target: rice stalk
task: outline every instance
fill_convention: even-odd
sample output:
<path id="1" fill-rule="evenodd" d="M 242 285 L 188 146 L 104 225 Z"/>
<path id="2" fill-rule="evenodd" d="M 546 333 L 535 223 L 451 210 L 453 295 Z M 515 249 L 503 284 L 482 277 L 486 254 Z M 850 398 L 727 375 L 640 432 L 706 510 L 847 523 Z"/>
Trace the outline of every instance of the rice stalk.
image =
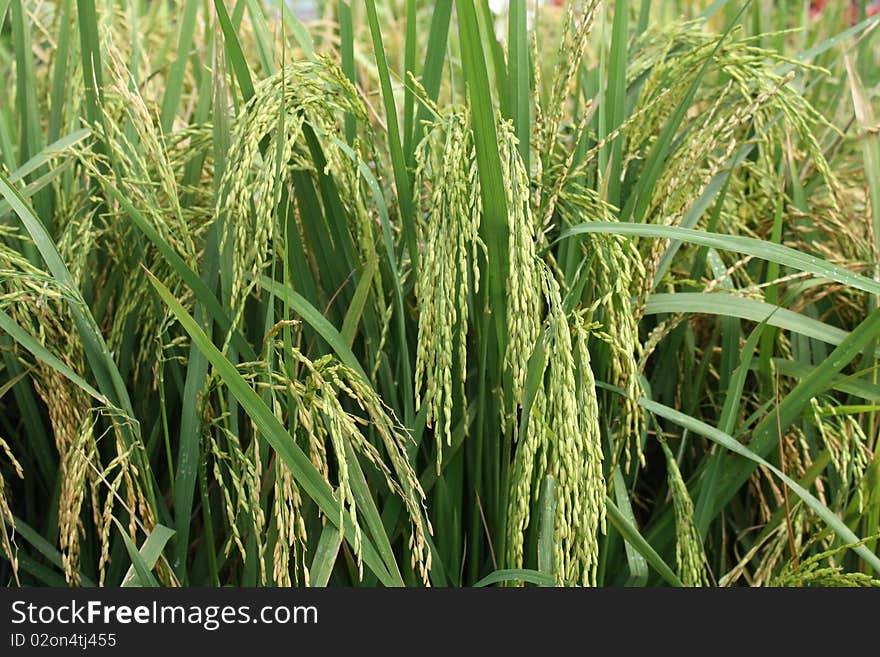
<path id="1" fill-rule="evenodd" d="M 673 454 L 664 441 L 662 445 L 667 465 L 667 478 L 675 512 L 676 534 L 676 559 L 678 574 L 685 586 L 696 587 L 709 585 L 709 578 L 706 568 L 706 559 L 701 539 L 693 523 L 694 506 Z"/>
<path id="2" fill-rule="evenodd" d="M 595 585 L 598 560 L 599 531 L 605 533 L 605 503 L 606 489 L 602 466 L 603 459 L 595 385 L 587 343 L 590 333 L 580 317 L 568 318 L 563 309 L 559 288 L 548 269 L 543 267 L 542 291 L 549 310 L 544 337 L 548 356 L 546 370 L 532 405 L 526 434 L 520 437 L 517 449 L 513 489 L 510 494 L 508 556 L 512 567 L 521 567 L 523 562 L 524 534 L 530 523 L 530 508 L 540 492 L 531 484 L 551 475 L 557 482 L 557 501 L 554 525 L 555 577 L 559 584 Z"/>

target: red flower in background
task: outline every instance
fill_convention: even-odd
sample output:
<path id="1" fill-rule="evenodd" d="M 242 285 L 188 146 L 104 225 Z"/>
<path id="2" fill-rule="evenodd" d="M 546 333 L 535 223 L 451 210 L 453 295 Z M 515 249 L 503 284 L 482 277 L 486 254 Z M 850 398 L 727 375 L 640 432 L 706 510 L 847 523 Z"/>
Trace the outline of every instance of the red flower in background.
<path id="1" fill-rule="evenodd" d="M 810 17 L 815 19 L 821 14 L 827 4 L 827 0 L 811 0 L 810 9 Z M 880 13 L 880 0 L 872 0 L 866 9 L 866 15 L 870 17 Z M 850 22 L 855 23 L 859 17 L 859 7 L 858 2 L 854 1 L 850 3 Z"/>

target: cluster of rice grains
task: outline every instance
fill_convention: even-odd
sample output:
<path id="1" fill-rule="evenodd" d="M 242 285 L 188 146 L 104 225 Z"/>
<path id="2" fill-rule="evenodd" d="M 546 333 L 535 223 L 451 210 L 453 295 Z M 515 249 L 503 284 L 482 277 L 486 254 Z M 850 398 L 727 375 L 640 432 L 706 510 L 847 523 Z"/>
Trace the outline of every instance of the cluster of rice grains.
<path id="1" fill-rule="evenodd" d="M 509 257 L 507 339 L 504 364 L 510 376 L 513 408 L 503 414 L 501 431 L 510 430 L 518 440 L 517 464 L 510 491 L 509 541 L 511 566 L 522 566 L 524 533 L 529 524 L 529 508 L 537 492 L 530 484 L 552 474 L 560 484 L 555 525 L 559 581 L 588 582 L 593 578 L 598 554 L 597 532 L 604 518 L 605 491 L 594 382 L 586 347 L 587 333 L 582 318 L 574 317 L 574 329 L 562 308 L 559 286 L 537 256 L 539 232 L 531 205 L 529 176 L 516 149 L 516 140 L 509 123 L 501 121 L 497 125 L 504 183 L 508 202 Z M 425 253 L 415 291 L 420 305 L 416 387 L 425 391 L 429 422 L 434 422 L 438 443 L 438 470 L 443 438 L 450 443 L 453 412 L 453 366 L 462 404 L 466 405 L 468 311 L 479 283 L 478 253 L 486 251 L 478 235 L 481 211 L 474 145 L 466 124 L 467 113 L 461 111 L 432 126 L 419 149 L 418 188 L 424 192 L 426 212 L 423 226 Z M 529 358 L 541 333 L 546 332 L 546 353 L 550 354 L 545 384 L 540 384 L 525 435 L 519 435 L 518 411 L 523 408 Z M 541 320 L 544 307 L 549 307 L 547 320 Z"/>
<path id="2" fill-rule="evenodd" d="M 155 105 L 144 98 L 126 72 L 120 55 L 108 43 L 111 77 L 105 89 L 105 121 L 93 126 L 102 147 L 76 145 L 68 153 L 103 193 L 99 211 L 60 198 L 58 247 L 77 285 L 89 274 L 89 252 L 101 249 L 105 270 L 91 273 L 98 286 L 119 285 L 121 305 L 112 309 L 107 344 L 117 353 L 131 336 L 142 341 L 133 353 L 133 376 L 153 375 L 152 387 L 164 390 L 164 364 L 170 359 L 185 363 L 186 342 L 144 284 L 143 267 L 169 288 L 191 313 L 196 301 L 161 252 L 135 236 L 132 217 L 148 227 L 194 271 L 200 270 L 207 230 L 222 218 L 230 229 L 221 235 L 220 250 L 231 254 L 233 330 L 241 325 L 246 300 L 275 253 L 274 240 L 285 233 L 276 208 L 292 175 L 332 176 L 343 189 L 360 190 L 357 153 L 370 151 L 371 144 L 340 145 L 339 117 L 346 112 L 367 123 L 366 111 L 353 86 L 329 60 L 290 65 L 259 84 L 250 103 L 241 109 L 231 128 L 228 162 L 214 202 L 211 125 L 195 125 L 163 135 Z M 361 531 L 351 478 L 351 459 L 366 458 L 401 500 L 410 525 L 412 566 L 426 584 L 431 562 L 425 539 L 431 530 L 423 507 L 425 496 L 407 457 L 409 435 L 363 377 L 328 356 L 312 362 L 297 348 L 268 335 L 265 360 L 238 366 L 247 380 L 289 402 L 292 397 L 298 410 L 294 418 L 285 415 L 280 402 L 272 404 L 281 421 L 289 425 L 292 440 L 302 441 L 315 467 L 339 493 L 339 523 L 345 512 L 356 530 L 354 549 L 361 574 Z M 125 509 L 129 534 L 149 533 L 156 521 L 153 504 L 147 502 L 132 450 L 143 450 L 137 424 L 102 399 L 94 406 L 87 393 L 39 358 L 31 364 L 37 392 L 47 406 L 60 461 L 59 542 L 65 574 L 71 584 L 81 583 L 79 564 L 84 509 L 89 506 L 100 546 L 99 583 L 103 583 L 109 558 L 112 520 Z M 258 582 L 282 585 L 310 582 L 306 559 L 306 516 L 314 514 L 286 466 L 258 440 L 258 428 L 251 424 L 252 440 L 229 424 L 228 389 L 212 375 L 199 395 L 204 446 L 201 467 L 214 477 L 225 514 L 225 553 L 237 548 L 244 560 L 249 540 L 257 541 Z M 85 373 L 82 347 L 63 310 L 65 303 L 83 303 L 77 292 L 61 289 L 50 275 L 32 266 L 21 254 L 0 244 L 0 307 L 33 333 L 72 373 Z M 340 199 L 361 261 L 375 258 L 372 220 L 364 198 L 353 194 Z M 4 525 L 0 546 L 15 564 L 14 537 Z M 187 166 L 200 155 L 201 171 L 186 187 Z M 301 378 L 289 375 L 279 363 L 297 362 Z M 176 582 L 170 570 L 160 565 L 157 574 L 164 583 Z M 12 511 L 1 494 L 0 514 L 12 523 Z M 108 431 L 116 437 L 113 448 L 99 446 Z M 127 427 L 136 442 L 122 440 L 121 427 Z M 147 245 L 132 259 L 131 243 Z M 1 443 L 16 472 L 21 466 Z"/>
<path id="3" fill-rule="evenodd" d="M 338 117 L 346 113 L 360 122 L 367 123 L 366 109 L 355 88 L 338 67 L 325 59 L 288 65 L 258 84 L 253 97 L 236 118 L 231 128 L 227 167 L 218 190 L 216 212 L 227 215 L 231 236 L 225 230 L 221 238 L 221 252 L 230 239 L 233 247 L 232 307 L 241 313 L 244 300 L 257 284 L 270 255 L 273 238 L 283 234 L 278 209 L 284 187 L 292 185 L 292 177 L 298 173 L 319 177 L 332 175 L 339 188 L 352 192 L 334 200 L 342 204 L 353 236 L 333 235 L 335 248 L 342 252 L 351 241 L 359 248 L 365 261 L 373 255 L 373 225 L 361 192 L 359 162 L 342 143 Z M 372 145 L 356 143 L 353 149 L 369 151 Z"/>
<path id="4" fill-rule="evenodd" d="M 825 184 L 821 189 L 828 195 L 828 213 L 834 217 L 841 190 L 815 134 L 821 129 L 840 134 L 792 84 L 796 70 L 817 70 L 798 62 L 791 61 L 775 51 L 758 47 L 753 39 L 740 36 L 738 29 L 719 45 L 719 37 L 704 33 L 702 23 L 695 22 L 649 30 L 636 42 L 635 55 L 627 76 L 632 83 L 644 75 L 638 102 L 633 111 L 633 118 L 623 135 L 630 159 L 644 158 L 661 127 L 681 101 L 697 74 L 706 73 L 687 113 L 686 137 L 670 152 L 640 220 L 667 225 L 682 225 L 714 180 L 716 185 L 721 174 L 736 173 L 724 178 L 729 184 L 720 214 L 721 220 L 712 230 L 757 231 L 761 221 L 772 216 L 784 184 L 778 167 L 779 148 L 785 148 L 791 157 L 807 158 Z M 660 260 L 668 245 L 665 240 L 650 240 L 640 244 L 649 282 L 656 277 Z M 792 153 L 792 143 L 800 143 L 803 153 Z"/>
<path id="5" fill-rule="evenodd" d="M 675 516 L 676 550 L 676 562 L 679 576 L 684 586 L 695 587 L 709 584 L 706 559 L 701 539 L 695 524 L 693 504 L 675 458 L 667 444 L 663 442 L 662 447 L 666 460 L 668 485 L 673 504 Z"/>
<path id="6" fill-rule="evenodd" d="M 467 340 L 469 311 L 480 285 L 479 250 L 486 251 L 479 234 L 480 221 L 479 182 L 472 136 L 464 113 L 454 111 L 445 121 L 436 123 L 427 133 L 418 150 L 415 188 L 421 192 L 427 213 L 420 227 L 425 249 L 414 291 L 420 308 L 415 376 L 418 406 L 427 403 L 427 421 L 434 424 L 437 446 L 437 469 L 440 470 L 443 440 L 450 445 L 453 417 L 453 361 L 458 360 L 455 376 L 459 386 L 459 398 L 464 402 L 468 346 Z M 427 387 L 423 401 L 422 388 Z"/>
<path id="7" fill-rule="evenodd" d="M 350 149 L 342 143 L 338 118 L 345 113 L 366 123 L 366 110 L 353 86 L 329 60 L 291 64 L 257 85 L 254 96 L 233 123 L 227 167 L 218 192 L 216 215 L 228 218 L 231 229 L 221 237 L 221 251 L 229 247 L 234 255 L 231 300 L 239 324 L 247 297 L 253 293 L 265 268 L 272 264 L 273 244 L 286 230 L 279 220 L 278 203 L 295 175 L 331 176 L 339 187 L 352 192 L 339 200 L 352 236 L 332 235 L 338 249 L 345 243 L 356 244 L 361 262 L 375 258 L 373 224 L 366 198 L 360 194 L 359 153 L 370 152 L 371 145 L 356 141 Z M 294 440 L 301 441 L 317 470 L 338 490 L 340 527 L 346 514 L 355 531 L 354 548 L 361 574 L 361 530 L 352 477 L 364 477 L 351 469 L 358 456 L 367 460 L 384 478 L 390 492 L 401 499 L 409 520 L 412 564 L 426 584 L 431 563 L 425 540 L 431 529 L 423 508 L 425 496 L 406 454 L 410 437 L 363 376 L 328 355 L 312 362 L 299 348 L 273 336 L 288 325 L 282 321 L 266 337 L 266 360 L 239 366 L 247 379 L 283 399 L 272 403 L 279 420 L 288 426 Z M 205 426 L 215 426 L 217 435 L 209 438 L 216 480 L 221 483 L 233 540 L 226 545 L 227 551 L 235 545 L 244 559 L 246 550 L 237 527 L 242 521 L 250 524 L 258 545 L 260 581 L 284 585 L 310 582 L 305 559 L 307 537 L 302 494 L 287 467 L 275 458 L 271 507 L 272 573 L 266 571 L 266 514 L 252 504 L 261 497 L 260 481 L 267 466 L 256 442 L 244 449 L 238 436 L 222 426 L 223 410 L 211 408 Z M 309 219 L 298 216 L 293 228 L 302 234 Z M 297 413 L 286 416 L 282 409 L 292 401 Z M 300 376 L 294 376 L 283 364 L 291 362 Z"/>
<path id="8" fill-rule="evenodd" d="M 588 331 L 583 319 L 576 314 L 569 316 L 564 312 L 558 284 L 547 267 L 542 267 L 541 288 L 548 305 L 547 323 L 541 351 L 543 368 L 538 371 L 540 378 L 524 423 L 527 429 L 519 438 L 509 503 L 508 547 L 511 566 L 521 567 L 523 562 L 524 534 L 530 523 L 531 505 L 538 495 L 532 483 L 543 481 L 545 476 L 552 476 L 558 485 L 554 523 L 555 573 L 558 584 L 590 585 L 595 583 L 599 547 L 598 534 L 605 531 L 605 483 L 602 466 L 603 458 L 595 383 L 587 347 Z"/>
<path id="9" fill-rule="evenodd" d="M 525 540 L 542 479 L 552 475 L 557 483 L 554 525 L 555 573 L 558 583 L 587 584 L 595 583 L 600 531 L 604 531 L 605 495 L 600 412 L 587 342 L 601 343 L 610 355 L 602 365 L 611 381 L 626 391 L 611 398 L 614 438 L 629 465 L 633 451 L 640 457 L 639 438 L 643 425 L 637 370 L 638 334 L 630 296 L 644 278 L 639 254 L 626 239 L 602 236 L 583 242 L 579 311 L 562 302 L 569 285 L 551 254 L 538 256 L 558 227 L 593 219 L 610 220 L 613 211 L 572 172 L 572 148 L 561 136 L 575 79 L 595 18 L 597 2 L 576 13 L 571 6 L 565 21 L 557 66 L 551 83 L 550 106 L 537 106 L 535 171 L 528 171 L 520 157 L 511 123 L 499 119 L 496 126 L 508 216 L 507 334 L 504 361 L 506 389 L 500 397 L 512 403 L 501 415 L 499 431 L 511 434 L 516 445 L 508 498 L 506 554 L 509 567 L 523 567 Z M 423 395 L 438 442 L 438 471 L 443 439 L 450 444 L 452 424 L 467 406 L 468 313 L 483 311 L 475 307 L 480 279 L 479 258 L 490 258 L 479 236 L 481 215 L 480 184 L 466 108 L 452 110 L 431 125 L 417 153 L 416 189 L 422 194 L 424 255 L 415 288 L 420 309 L 416 387 Z M 532 352 L 542 356 L 536 370 L 529 372 Z"/>
<path id="10" fill-rule="evenodd" d="M 8 247 L 0 240 L 0 312 L 5 312 L 12 304 L 37 297 L 44 288 L 48 289 L 48 284 L 44 278 L 45 274 L 36 268 L 16 251 Z M 18 561 L 14 530 L 14 518 L 11 506 L 11 494 L 2 472 L 0 472 L 0 552 L 9 560 L 16 582 L 18 583 Z M 3 456 L 19 479 L 24 479 L 23 470 L 7 442 L 0 436 L 0 446 Z M 0 225 L 0 237 L 15 237 L 16 232 Z"/>
<path id="11" fill-rule="evenodd" d="M 590 583 L 594 578 L 598 555 L 598 531 L 603 524 L 605 494 L 595 386 L 587 348 L 588 330 L 582 316 L 564 312 L 559 286 L 551 270 L 537 255 L 540 233 L 532 207 L 529 178 L 518 152 L 511 125 L 501 120 L 497 125 L 504 187 L 507 192 L 510 272 L 507 282 L 507 345 L 504 358 L 513 406 L 502 414 L 500 431 L 511 431 L 517 442 L 515 471 L 511 481 L 508 527 L 509 560 L 512 567 L 522 567 L 524 533 L 529 525 L 529 509 L 538 492 L 531 483 L 551 474 L 558 483 L 555 529 L 558 582 Z M 454 406 L 458 399 L 466 407 L 468 316 L 480 279 L 478 256 L 489 257 L 479 236 L 481 209 L 473 140 L 466 124 L 468 114 L 462 110 L 433 125 L 419 148 L 417 181 L 426 210 L 422 227 L 425 251 L 415 289 L 420 306 L 416 385 L 428 406 L 428 421 L 433 423 L 438 442 L 438 469 L 443 439 L 450 443 Z M 520 413 L 524 410 L 529 359 L 540 336 L 546 358 L 524 434 L 520 434 Z"/>
<path id="12" fill-rule="evenodd" d="M 0 289 L 0 311 L 33 335 L 40 346 L 58 359 L 62 367 L 22 351 L 15 354 L 31 370 L 35 391 L 47 409 L 58 457 L 60 490 L 58 496 L 59 545 L 65 578 L 71 584 L 81 583 L 80 564 L 81 541 L 87 530 L 81 514 L 84 508 L 90 510 L 99 548 L 98 566 L 99 584 L 103 584 L 108 563 L 114 512 L 126 511 L 129 533 L 134 536 L 138 528 L 149 530 L 156 521 L 149 498 L 149 486 L 132 457 L 134 451 L 142 448 L 130 438 L 138 435 L 138 426 L 127 414 L 99 396 L 94 400 L 73 377 L 82 376 L 85 370 L 84 351 L 79 336 L 73 332 L 65 305 L 84 303 L 77 291 L 64 288 L 51 277 L 5 247 L 0 247 L 0 271 L 2 278 Z M 17 473 L 21 474 L 21 468 L 4 441 L 0 443 Z M 2 546 L 15 564 L 9 536 L 4 528 Z M 0 503 L 0 514 L 12 522 L 11 511 L 4 498 Z M 61 253 L 70 263 L 76 259 L 67 251 L 61 241 Z M 0 498 L 5 484 L 0 479 Z"/>
<path id="13" fill-rule="evenodd" d="M 14 517 L 7 494 L 7 484 L 1 472 L 0 474 L 0 552 L 9 561 L 16 583 L 20 584 L 18 573 L 18 557 L 14 531 Z M 22 467 L 13 454 L 7 442 L 0 437 L 0 448 L 19 479 L 25 478 Z"/>
<path id="14" fill-rule="evenodd" d="M 361 575 L 361 529 L 352 477 L 364 477 L 350 469 L 358 456 L 366 459 L 383 478 L 390 492 L 401 500 L 409 518 L 412 564 L 426 584 L 431 562 L 425 539 L 432 529 L 425 517 L 423 490 L 407 458 L 408 435 L 368 383 L 358 374 L 327 355 L 313 362 L 293 347 L 288 354 L 298 365 L 299 375 L 292 379 L 282 370 L 267 371 L 267 362 L 241 364 L 240 368 L 247 381 L 279 398 L 273 405 L 279 420 L 286 423 L 294 440 L 301 444 L 319 473 L 337 488 L 340 505 L 336 522 L 342 526 L 346 514 L 355 530 L 354 550 Z M 226 516 L 232 535 L 226 545 L 226 552 L 236 548 L 244 560 L 247 554 L 240 527 L 246 526 L 257 545 L 260 582 L 286 586 L 292 583 L 308 585 L 310 576 L 306 561 L 306 512 L 299 487 L 283 460 L 274 457 L 255 441 L 243 448 L 240 438 L 222 425 L 223 413 L 211 409 L 206 411 L 207 441 L 212 460 L 214 477 L 221 485 Z M 271 467 L 272 499 L 270 508 L 265 511 L 253 502 L 265 496 L 261 488 L 267 467 Z M 292 399 L 297 410 L 294 417 L 283 417 L 280 399 Z M 285 348 L 281 341 L 273 340 L 270 345 L 277 358 Z M 213 379 L 210 388 L 221 394 L 226 388 L 219 379 Z M 267 568 L 267 547 L 271 547 L 271 573 Z M 378 436 L 378 445 L 371 442 L 371 436 Z M 225 395 L 217 394 L 216 398 L 220 404 Z"/>

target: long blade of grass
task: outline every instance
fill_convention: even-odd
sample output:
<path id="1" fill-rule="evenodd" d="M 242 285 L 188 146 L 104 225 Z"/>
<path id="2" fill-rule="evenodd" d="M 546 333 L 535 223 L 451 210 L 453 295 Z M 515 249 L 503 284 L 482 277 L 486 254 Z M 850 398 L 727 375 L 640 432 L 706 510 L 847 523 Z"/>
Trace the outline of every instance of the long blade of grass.
<path id="1" fill-rule="evenodd" d="M 531 93 L 526 0 L 513 0 L 509 3 L 508 18 L 508 35 L 507 108 L 514 125 L 514 130 L 518 140 L 518 151 L 527 171 L 529 170 L 530 140 L 530 105 Z"/>
<path id="2" fill-rule="evenodd" d="M 416 235 L 415 212 L 412 197 L 412 188 L 406 165 L 390 74 L 375 4 L 375 0 L 365 0 L 365 6 L 379 75 L 379 79 L 385 111 L 388 136 L 394 178 L 401 217 L 403 234 L 414 272 L 418 271 L 419 254 Z"/>
<path id="3" fill-rule="evenodd" d="M 197 11 L 201 3 L 196 0 L 186 0 L 184 3 L 176 58 L 169 71 L 165 83 L 165 94 L 163 99 L 160 117 L 160 124 L 163 132 L 167 134 L 172 130 L 173 122 L 177 112 L 183 90 L 184 76 L 192 45 L 196 24 Z"/>
<path id="4" fill-rule="evenodd" d="M 608 520 L 622 536 L 657 572 L 666 582 L 673 586 L 681 587 L 684 585 L 675 573 L 663 560 L 630 521 L 624 515 L 610 498 L 606 498 L 606 507 Z"/>
<path id="5" fill-rule="evenodd" d="M 644 221 L 655 185 L 662 171 L 663 166 L 671 150 L 673 140 L 683 122 L 687 112 L 715 56 L 749 5 L 751 0 L 747 0 L 743 5 L 724 33 L 719 38 L 672 114 L 666 122 L 648 154 L 642 173 L 639 177 L 637 186 L 629 198 L 620 218 L 624 220 L 630 220 L 636 224 Z"/>
<path id="6" fill-rule="evenodd" d="M 169 540 L 174 534 L 175 531 L 158 523 L 149 534 L 138 552 L 145 568 L 149 571 L 151 571 L 161 556 L 165 546 Z M 121 585 L 123 587 L 138 587 L 143 586 L 144 579 L 138 574 L 133 563 L 126 574 Z"/>
<path id="7" fill-rule="evenodd" d="M 834 345 L 838 345 L 849 335 L 846 331 L 792 311 L 756 300 L 727 293 L 661 293 L 650 296 L 645 309 L 645 315 L 673 313 L 697 313 L 739 318 L 756 322 L 761 322 Z"/>
<path id="8" fill-rule="evenodd" d="M 479 32 L 478 20 L 473 0 L 456 0 L 460 43 L 462 52 L 462 65 L 468 89 L 484 219 L 480 226 L 488 252 L 488 270 L 489 306 L 494 316 L 497 347 L 502 354 L 506 345 L 503 336 L 505 332 L 506 302 L 505 288 L 508 269 L 507 195 L 504 187 L 496 127 L 496 113 L 492 101 L 488 70 Z"/>
<path id="9" fill-rule="evenodd" d="M 564 231 L 559 239 L 564 239 L 576 235 L 594 233 L 606 233 L 646 237 L 672 239 L 713 248 L 745 254 L 782 265 L 803 272 L 808 272 L 823 278 L 874 294 L 880 294 L 880 283 L 822 259 L 791 248 L 753 238 L 734 235 L 727 235 L 670 226 L 645 224 L 606 222 L 596 222 L 574 226 Z"/>
<path id="10" fill-rule="evenodd" d="M 703 422 L 661 404 L 642 398 L 639 403 L 648 410 L 710 440 L 757 465 L 763 465 L 778 477 L 797 495 L 847 544 L 862 543 L 860 539 L 841 521 L 839 517 L 817 498 L 795 481 L 786 475 L 776 467 L 726 433 Z M 876 572 L 880 574 L 880 558 L 868 550 L 861 544 L 852 549 L 869 564 Z"/>
<path id="11" fill-rule="evenodd" d="M 539 571 L 524 569 L 504 569 L 495 571 L 483 578 L 473 584 L 475 588 L 487 587 L 493 584 L 507 582 L 521 582 L 533 584 L 540 586 L 551 587 L 556 585 L 555 581 L 553 577 Z"/>
<path id="12" fill-rule="evenodd" d="M 326 587 L 335 564 L 342 541 L 342 533 L 333 525 L 328 522 L 324 527 L 318 542 L 312 564 L 309 570 L 310 580 L 310 586 L 319 587 Z"/>
<path id="13" fill-rule="evenodd" d="M 241 376 L 235 366 L 227 360 L 165 286 L 150 274 L 150 280 L 154 288 L 195 343 L 204 354 L 246 412 L 254 422 L 265 439 L 290 470 L 292 475 L 303 490 L 318 506 L 330 522 L 339 523 L 338 503 L 327 483 L 299 446 L 292 440 L 289 434 L 262 399 Z M 367 538 L 362 544 L 364 564 L 386 585 L 398 585 L 403 583 L 396 580 L 388 573 L 371 541 Z M 354 546 L 354 527 L 345 515 L 342 530 L 346 539 Z"/>
<path id="14" fill-rule="evenodd" d="M 160 585 L 151 571 L 152 567 L 147 564 L 144 558 L 132 541 L 126 530 L 116 518 L 112 517 L 113 522 L 117 527 L 122 537 L 126 549 L 132 562 L 132 567 L 137 576 L 139 585 L 143 587 L 149 587 L 158 588 Z"/>

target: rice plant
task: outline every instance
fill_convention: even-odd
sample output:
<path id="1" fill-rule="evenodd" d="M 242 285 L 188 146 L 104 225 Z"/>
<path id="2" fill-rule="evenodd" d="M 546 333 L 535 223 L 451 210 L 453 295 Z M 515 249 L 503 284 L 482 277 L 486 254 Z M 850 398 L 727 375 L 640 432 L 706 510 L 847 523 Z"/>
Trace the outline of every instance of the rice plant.
<path id="1" fill-rule="evenodd" d="M 705 2 L 409 0 L 239 1 L 0 0 L 0 574 L 4 585 L 209 586 L 877 586 L 880 581 L 880 381 L 880 245 L 879 17 L 871 3 Z"/>

